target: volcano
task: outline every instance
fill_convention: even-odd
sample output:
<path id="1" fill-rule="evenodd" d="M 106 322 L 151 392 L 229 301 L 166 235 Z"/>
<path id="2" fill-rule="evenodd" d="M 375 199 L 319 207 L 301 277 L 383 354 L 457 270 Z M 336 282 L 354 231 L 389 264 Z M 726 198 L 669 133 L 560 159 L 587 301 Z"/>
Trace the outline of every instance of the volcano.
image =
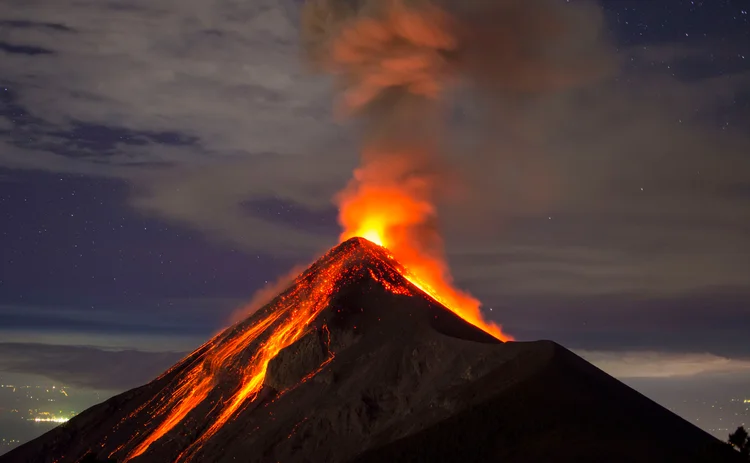
<path id="1" fill-rule="evenodd" d="M 330 250 L 265 307 L 216 336 L 150 383 L 112 398 L 0 458 L 1 463 L 126 462 L 142 463 L 187 462 L 481 462 L 488 461 L 527 462 L 542 461 L 703 462 L 740 461 L 739 455 L 725 445 L 551 341 L 503 342 L 460 318 L 407 280 L 404 270 L 385 249 L 361 238 L 353 238 Z"/>

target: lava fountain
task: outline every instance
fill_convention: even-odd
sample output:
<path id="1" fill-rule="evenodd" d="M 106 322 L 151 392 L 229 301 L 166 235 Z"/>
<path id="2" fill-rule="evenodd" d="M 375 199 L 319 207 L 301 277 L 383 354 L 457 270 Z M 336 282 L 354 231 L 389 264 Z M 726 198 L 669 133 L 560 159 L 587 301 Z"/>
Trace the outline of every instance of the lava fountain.
<path id="1" fill-rule="evenodd" d="M 339 219 L 343 229 L 341 241 L 354 237 L 362 237 L 385 248 L 403 267 L 404 277 L 465 320 L 503 341 L 513 340 L 498 324 L 485 320 L 481 312 L 479 300 L 454 287 L 448 265 L 442 252 L 442 243 L 436 227 L 432 225 L 436 209 L 430 199 L 429 182 L 415 177 L 409 180 L 391 178 L 392 169 L 400 163 L 383 161 L 384 157 L 376 157 L 377 161 L 367 164 L 355 172 L 355 177 L 347 188 L 338 197 L 340 210 Z M 410 158 L 400 156 L 401 160 Z"/>

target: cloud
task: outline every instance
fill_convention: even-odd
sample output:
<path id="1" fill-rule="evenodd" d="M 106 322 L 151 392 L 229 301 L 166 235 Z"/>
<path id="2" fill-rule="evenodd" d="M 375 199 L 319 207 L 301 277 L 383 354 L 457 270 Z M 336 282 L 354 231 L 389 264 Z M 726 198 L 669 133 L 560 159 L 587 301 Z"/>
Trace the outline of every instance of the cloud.
<path id="1" fill-rule="evenodd" d="M 335 244 L 336 234 L 322 235 L 288 223 L 279 222 L 250 210 L 245 206 L 248 202 L 269 199 L 290 203 L 309 214 L 323 214 L 329 211 L 332 204 L 330 199 L 339 185 L 345 182 L 347 172 L 343 170 L 328 172 L 320 178 L 311 178 L 320 169 L 319 158 L 269 154 L 228 161 L 223 161 L 201 167 L 179 167 L 167 172 L 148 173 L 132 180 L 136 187 L 130 203 L 139 211 L 170 220 L 204 232 L 210 237 L 224 243 L 240 246 L 248 251 L 264 251 L 279 255 L 301 256 L 324 251 L 326 247 Z"/>
<path id="2" fill-rule="evenodd" d="M 53 54 L 52 51 L 44 48 L 24 45 L 20 45 L 2 42 L 0 42 L 0 51 L 10 54 L 31 55 L 44 55 Z"/>
<path id="3" fill-rule="evenodd" d="M 0 5 L 0 19 L 23 26 L 8 28 L 12 40 L 51 48 L 55 53 L 46 57 L 3 56 L 0 73 L 10 89 L 18 94 L 11 111 L 34 119 L 23 127 L 22 143 L 0 136 L 0 163 L 11 167 L 82 173 L 123 178 L 134 183 L 138 192 L 132 203 L 142 211 L 201 230 L 222 241 L 243 245 L 248 249 L 279 248 L 286 242 L 308 251 L 321 249 L 321 239 L 251 216 L 240 205 L 250 199 L 274 196 L 289 199 L 320 209 L 330 206 L 330 195 L 350 171 L 345 158 L 354 163 L 352 144 L 329 121 L 329 85 L 322 79 L 310 78 L 299 63 L 296 25 L 286 15 L 297 7 L 293 2 L 254 1 L 239 5 L 232 1 L 198 2 L 130 2 L 128 9 L 95 1 L 81 2 L 61 13 L 53 1 L 34 1 Z M 75 139 L 82 123 L 129 135 L 143 143 L 119 142 L 105 151 L 118 156 L 89 156 L 89 147 L 59 143 L 62 134 Z M 163 143 L 148 134 L 173 134 L 192 143 L 178 145 Z"/>
<path id="4" fill-rule="evenodd" d="M 577 354 L 611 375 L 618 378 L 690 378 L 705 375 L 728 373 L 735 374 L 750 372 L 750 359 L 735 359 L 704 353 L 625 352 L 585 351 L 577 351 Z"/>
<path id="5" fill-rule="evenodd" d="M 185 355 L 184 353 L 161 352 L 143 352 L 135 350 L 105 350 L 92 347 L 59 345 L 0 343 L 0 370 L 10 372 L 40 375 L 67 385 L 100 390 L 124 390 L 144 384 L 157 376 Z"/>
<path id="6" fill-rule="evenodd" d="M 4 342 L 75 346 L 94 346 L 110 350 L 132 350 L 154 352 L 191 350 L 200 345 L 213 334 L 229 325 L 232 320 L 230 315 L 246 305 L 246 298 L 208 298 L 192 297 L 181 299 L 142 300 L 137 304 L 109 304 L 105 303 L 93 305 L 78 304 L 69 306 L 62 305 L 0 304 L 0 317 L 3 321 L 0 331 L 0 337 Z"/>
<path id="7" fill-rule="evenodd" d="M 84 1 L 65 11 L 58 11 L 53 0 L 3 3 L 0 16 L 14 21 L 47 20 L 62 24 L 73 32 L 44 27 L 10 28 L 9 35 L 18 41 L 52 49 L 55 53 L 48 57 L 4 56 L 1 71 L 10 88 L 21 87 L 20 102 L 32 115 L 62 126 L 78 121 L 93 122 L 134 131 L 175 132 L 198 137 L 208 153 L 221 156 L 266 152 L 299 154 L 303 138 L 316 136 L 315 126 L 308 123 L 322 106 L 316 105 L 316 95 L 326 91 L 322 82 L 303 77 L 297 58 L 295 28 L 273 1 L 259 1 L 240 4 L 230 1 L 201 2 L 137 1 L 124 8 L 108 2 Z M 159 161 L 159 152 L 149 145 L 146 152 Z"/>

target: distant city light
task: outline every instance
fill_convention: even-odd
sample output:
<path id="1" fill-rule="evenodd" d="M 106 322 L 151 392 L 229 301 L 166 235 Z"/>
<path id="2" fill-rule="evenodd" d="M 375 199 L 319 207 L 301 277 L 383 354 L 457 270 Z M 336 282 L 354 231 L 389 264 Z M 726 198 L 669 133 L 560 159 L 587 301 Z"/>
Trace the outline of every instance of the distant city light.
<path id="1" fill-rule="evenodd" d="M 70 420 L 68 419 L 70 418 L 60 417 L 37 417 L 33 419 L 33 421 L 38 422 L 45 422 L 64 423 Z"/>

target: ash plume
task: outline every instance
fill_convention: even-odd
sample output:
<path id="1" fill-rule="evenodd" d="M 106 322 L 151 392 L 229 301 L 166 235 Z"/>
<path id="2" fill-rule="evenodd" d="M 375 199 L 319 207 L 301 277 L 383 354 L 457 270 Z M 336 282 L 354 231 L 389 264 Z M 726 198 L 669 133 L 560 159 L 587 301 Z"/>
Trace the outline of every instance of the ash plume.
<path id="1" fill-rule="evenodd" d="M 489 102 L 489 117 L 502 110 L 503 102 L 527 98 L 543 93 L 580 85 L 605 73 L 611 67 L 600 38 L 601 18 L 597 5 L 583 1 L 570 4 L 552 0 L 308 0 L 303 10 L 301 31 L 304 56 L 313 69 L 335 76 L 337 88 L 337 115 L 359 117 L 364 123 L 362 162 L 350 184 L 337 196 L 344 239 L 357 235 L 372 238 L 385 246 L 428 287 L 437 288 L 448 306 L 469 307 L 461 312 L 468 321 L 483 322 L 478 300 L 453 288 L 452 279 L 445 260 L 441 235 L 437 228 L 437 203 L 448 193 L 446 170 L 438 154 L 446 143 L 442 121 L 447 91 L 453 84 L 467 82 L 477 89 L 484 103 Z"/>
<path id="2" fill-rule="evenodd" d="M 306 59 L 316 69 L 338 76 L 342 109 L 352 113 L 367 112 L 370 117 L 390 118 L 410 96 L 437 100 L 451 80 L 461 77 L 471 80 L 484 90 L 520 94 L 549 91 L 584 83 L 607 71 L 610 65 L 601 38 L 601 10 L 593 3 L 581 0 L 573 4 L 548 0 L 308 0 L 302 15 L 302 41 Z"/>

